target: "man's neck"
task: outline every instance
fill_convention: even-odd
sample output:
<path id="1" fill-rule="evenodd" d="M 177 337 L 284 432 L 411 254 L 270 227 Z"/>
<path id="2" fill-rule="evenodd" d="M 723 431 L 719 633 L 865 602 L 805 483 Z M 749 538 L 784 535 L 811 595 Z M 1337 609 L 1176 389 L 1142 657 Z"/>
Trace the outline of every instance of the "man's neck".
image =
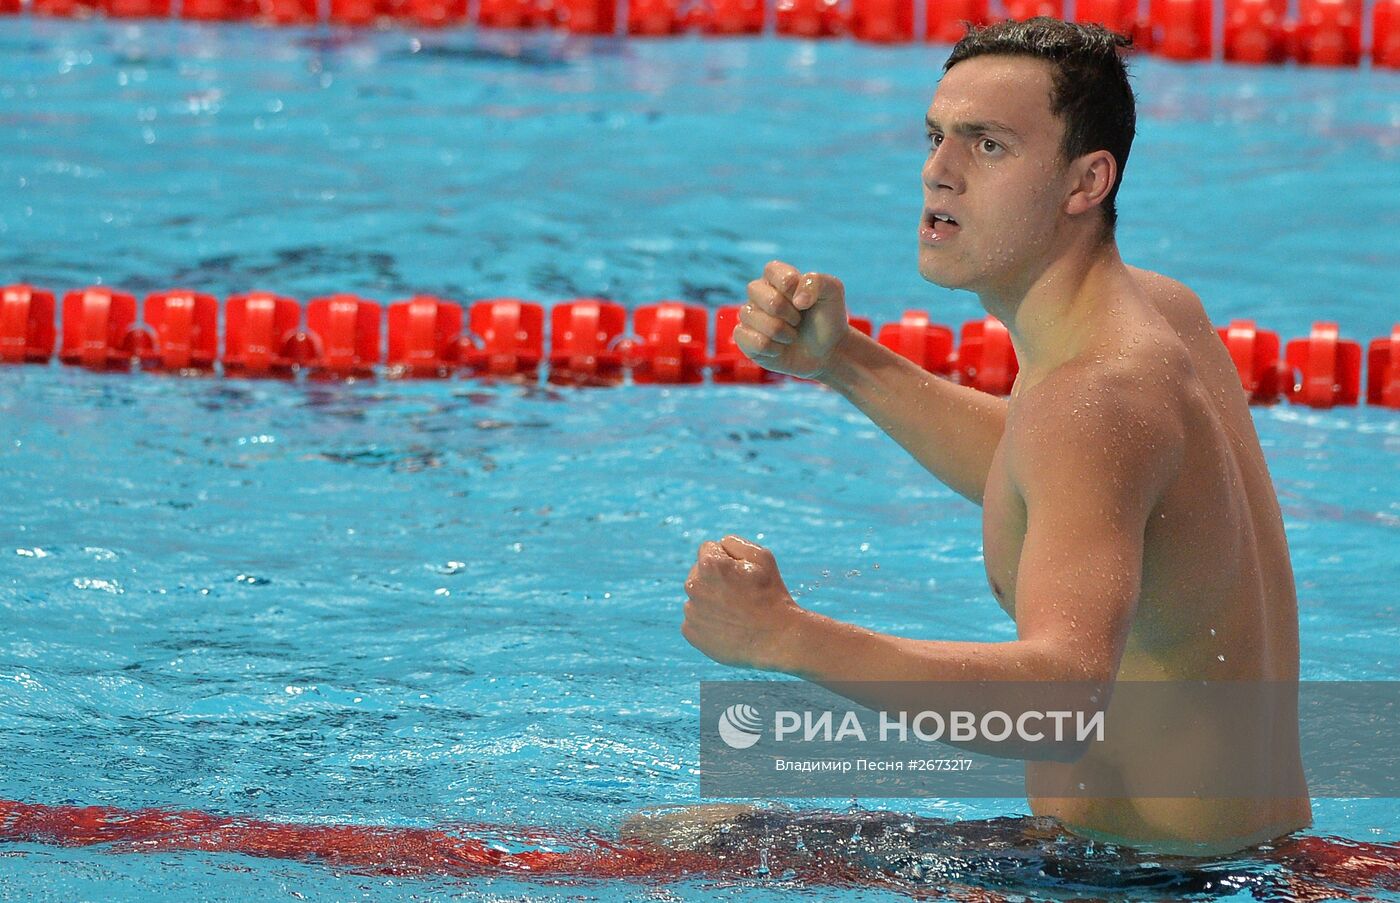
<path id="1" fill-rule="evenodd" d="M 1079 355 L 1095 322 L 1101 319 L 1105 310 L 1116 305 L 1122 300 L 1115 288 L 1129 274 L 1119 255 L 1115 240 L 1111 237 L 1105 240 L 1086 240 L 1077 247 L 1072 246 L 1058 253 L 1014 291 L 979 294 L 983 307 L 1007 326 L 1021 371 L 1035 381 L 1061 364 Z"/>

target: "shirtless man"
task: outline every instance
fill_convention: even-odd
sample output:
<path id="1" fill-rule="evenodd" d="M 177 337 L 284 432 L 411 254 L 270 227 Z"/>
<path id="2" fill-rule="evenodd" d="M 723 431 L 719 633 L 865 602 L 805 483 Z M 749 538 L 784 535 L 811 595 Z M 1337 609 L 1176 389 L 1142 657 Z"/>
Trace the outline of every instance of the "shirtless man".
<path id="1" fill-rule="evenodd" d="M 1296 689 L 1299 661 L 1296 598 L 1281 514 L 1237 374 L 1195 294 L 1173 279 L 1124 265 L 1116 245 L 1114 200 L 1134 133 L 1134 103 L 1116 38 L 1101 29 L 1041 19 L 974 30 L 955 47 L 927 115 L 930 150 L 922 171 L 923 215 L 919 225 L 919 271 L 930 283 L 971 291 L 1009 330 L 1021 370 L 1008 400 L 933 376 L 848 326 L 842 282 L 773 261 L 752 284 L 733 337 L 746 355 L 770 370 L 815 379 L 840 392 L 946 485 L 983 508 L 984 558 L 992 593 L 1017 626 L 1016 641 L 948 642 L 885 635 L 810 612 L 793 603 L 770 551 L 734 536 L 703 544 L 687 581 L 682 635 L 718 662 L 780 672 L 819 682 L 877 709 L 880 699 L 852 691 L 849 681 L 1275 681 Z M 1312 817 L 1298 751 L 1296 708 L 1258 726 L 1259 742 L 1231 747 L 1206 719 L 1092 748 L 1074 763 L 1028 762 L 1030 808 L 1075 832 L 1169 853 L 1206 854 L 1232 851 L 1306 827 Z M 1132 796 L 1131 788 L 1174 756 L 1263 769 L 1281 792 L 1264 799 Z M 1036 789 L 1107 773 L 1125 792 L 1094 798 L 1038 794 Z M 1109 721 L 1135 716 L 1109 708 Z"/>

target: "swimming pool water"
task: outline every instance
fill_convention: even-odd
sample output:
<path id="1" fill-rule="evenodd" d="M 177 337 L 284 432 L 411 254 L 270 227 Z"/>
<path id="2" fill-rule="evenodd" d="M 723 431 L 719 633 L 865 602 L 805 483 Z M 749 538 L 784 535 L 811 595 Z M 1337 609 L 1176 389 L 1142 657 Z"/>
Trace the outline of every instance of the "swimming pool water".
<path id="1" fill-rule="evenodd" d="M 696 800 L 698 681 L 733 677 L 679 637 L 681 585 L 699 542 L 734 531 L 770 545 L 802 604 L 882 630 L 963 640 L 1013 636 L 985 586 L 977 509 L 936 483 L 838 396 L 809 385 L 560 391 L 466 381 L 303 384 L 94 374 L 58 367 L 0 367 L 0 799 L 194 808 L 287 821 L 431 826 L 483 822 L 610 830 L 635 808 Z M 260 287 L 304 298 L 343 289 L 387 302 L 423 290 L 462 300 L 511 294 L 548 304 L 596 292 L 633 306 L 665 297 L 728 304 L 773 256 L 842 276 L 854 311 L 886 321 L 915 306 L 950 324 L 980 315 L 974 299 L 924 285 L 913 268 L 924 111 L 944 50 L 777 41 L 582 42 L 554 36 L 345 32 L 0 19 L 0 279 L 66 289 L 98 281 L 138 292 L 183 285 L 223 295 Z M 1249 315 L 1291 337 L 1324 317 L 1363 341 L 1400 320 L 1400 75 L 1186 66 L 1137 61 L 1142 122 L 1121 198 L 1120 243 L 1128 260 L 1187 280 L 1217 322 Z M 1400 416 L 1368 407 L 1319 412 L 1285 406 L 1255 410 L 1294 552 L 1305 679 L 1398 680 L 1395 549 L 1400 532 Z M 98 899 L 304 897 L 790 898 L 804 891 L 753 875 L 731 884 L 537 886 L 499 880 L 388 879 L 304 864 L 192 853 L 143 856 L 21 845 L 0 849 L 0 896 Z M 1392 800 L 1317 800 L 1315 832 L 1366 840 L 1400 840 L 1400 812 Z M 881 801 L 862 805 L 970 818 L 1025 811 L 1022 800 Z"/>

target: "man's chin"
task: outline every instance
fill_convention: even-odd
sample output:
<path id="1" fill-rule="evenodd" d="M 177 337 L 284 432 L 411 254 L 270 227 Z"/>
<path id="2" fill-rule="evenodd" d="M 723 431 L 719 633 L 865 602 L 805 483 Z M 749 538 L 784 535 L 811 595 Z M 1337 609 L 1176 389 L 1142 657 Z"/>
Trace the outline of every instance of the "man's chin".
<path id="1" fill-rule="evenodd" d="M 955 290 L 968 288 L 967 281 L 946 268 L 930 266 L 921 262 L 919 268 L 920 275 L 926 281 L 946 289 Z"/>

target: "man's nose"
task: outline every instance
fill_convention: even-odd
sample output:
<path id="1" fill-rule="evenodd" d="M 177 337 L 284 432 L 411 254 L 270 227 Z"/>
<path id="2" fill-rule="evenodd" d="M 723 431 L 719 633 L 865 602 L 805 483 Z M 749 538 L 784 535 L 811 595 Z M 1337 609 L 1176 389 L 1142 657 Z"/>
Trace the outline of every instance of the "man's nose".
<path id="1" fill-rule="evenodd" d="M 928 156 L 922 169 L 922 179 L 925 187 L 932 192 L 941 188 L 959 192 L 962 188 L 962 161 L 959 159 L 953 142 L 944 140 Z"/>

